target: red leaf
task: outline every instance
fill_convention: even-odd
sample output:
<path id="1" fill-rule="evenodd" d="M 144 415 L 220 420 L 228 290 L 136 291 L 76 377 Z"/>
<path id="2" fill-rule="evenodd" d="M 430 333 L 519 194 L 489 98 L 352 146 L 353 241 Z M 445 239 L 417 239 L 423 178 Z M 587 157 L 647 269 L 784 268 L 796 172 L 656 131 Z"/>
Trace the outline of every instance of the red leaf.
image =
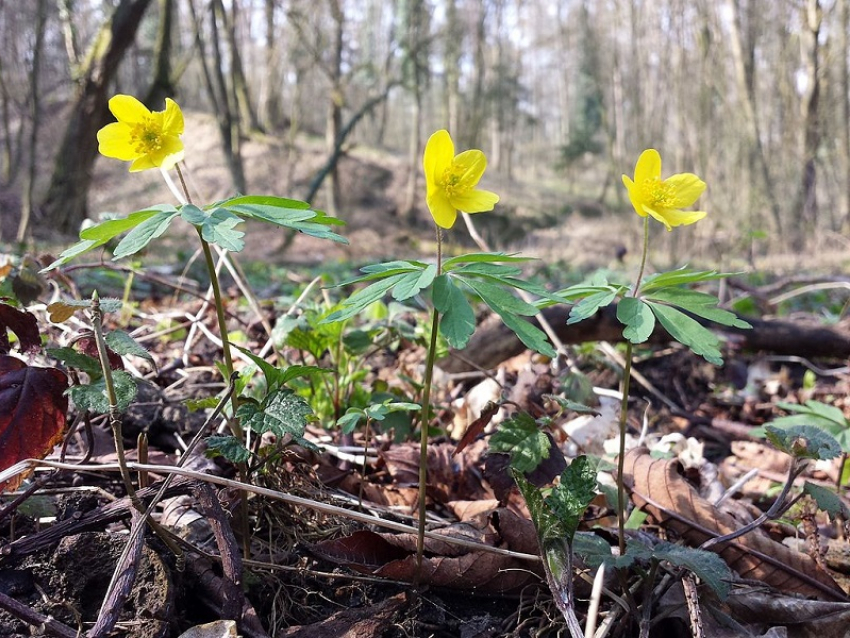
<path id="1" fill-rule="evenodd" d="M 0 470 L 5 469 L 26 458 L 44 458 L 61 439 L 65 427 L 68 400 L 64 393 L 68 386 L 67 377 L 58 369 L 33 367 L 11 356 L 0 356 Z M 0 485 L 0 491 L 17 488 L 24 477 L 20 476 Z"/>
<path id="2" fill-rule="evenodd" d="M 11 348 L 7 330 L 15 333 L 19 342 L 19 346 L 22 351 L 30 351 L 38 349 L 41 345 L 38 327 L 35 316 L 28 312 L 19 310 L 7 304 L 0 304 L 0 354 L 7 354 Z"/>

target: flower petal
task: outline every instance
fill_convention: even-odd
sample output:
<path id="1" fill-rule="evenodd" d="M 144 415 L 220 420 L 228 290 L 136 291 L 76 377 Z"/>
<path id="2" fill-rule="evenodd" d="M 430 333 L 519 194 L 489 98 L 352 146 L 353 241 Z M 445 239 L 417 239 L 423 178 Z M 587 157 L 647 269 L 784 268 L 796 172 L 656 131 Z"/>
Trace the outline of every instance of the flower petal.
<path id="1" fill-rule="evenodd" d="M 149 109 L 136 98 L 132 96 L 120 94 L 112 97 L 109 101 L 109 108 L 118 121 L 130 124 L 142 122 L 147 118 L 151 117 L 151 113 Z"/>
<path id="2" fill-rule="evenodd" d="M 460 177 L 463 188 L 474 188 L 482 177 L 487 165 L 487 161 L 483 151 L 473 149 L 462 152 L 453 159 L 454 166 L 463 168 L 463 172 Z"/>
<path id="3" fill-rule="evenodd" d="M 165 98 L 166 107 L 164 112 L 163 127 L 163 132 L 167 135 L 181 136 L 184 131 L 184 120 L 182 112 L 178 104 L 169 98 Z"/>
<path id="4" fill-rule="evenodd" d="M 179 162 L 183 160 L 184 156 L 184 150 L 183 143 L 178 138 L 170 137 L 163 138 L 163 146 L 161 151 L 154 160 L 157 165 L 166 170 L 173 168 Z"/>
<path id="5" fill-rule="evenodd" d="M 129 169 L 129 172 L 138 172 L 157 167 L 157 165 L 150 154 L 145 154 L 134 160 Z"/>
<path id="6" fill-rule="evenodd" d="M 491 211 L 499 200 L 499 196 L 492 192 L 484 190 L 475 189 L 450 198 L 451 205 L 458 210 L 468 213 L 474 213 Z"/>
<path id="7" fill-rule="evenodd" d="M 442 189 L 438 189 L 427 196 L 426 201 L 432 216 L 436 224 L 442 228 L 449 229 L 454 225 L 457 217 L 457 209 L 449 201 Z"/>
<path id="8" fill-rule="evenodd" d="M 645 217 L 647 213 L 643 209 L 643 203 L 640 197 L 640 189 L 638 189 L 633 181 L 627 175 L 622 175 L 622 180 L 627 189 L 630 200 L 636 213 L 641 217 Z"/>
<path id="9" fill-rule="evenodd" d="M 107 125 L 98 131 L 97 136 L 99 144 L 99 152 L 104 156 L 125 161 L 132 160 L 139 156 L 134 146 L 131 142 L 130 133 L 130 126 L 121 122 L 115 122 Z"/>
<path id="10" fill-rule="evenodd" d="M 423 167 L 426 179 L 427 193 L 432 193 L 436 187 L 439 179 L 451 165 L 454 157 L 454 145 L 448 131 L 440 130 L 431 135 L 426 145 L 423 158 Z"/>
<path id="11" fill-rule="evenodd" d="M 660 178 L 661 174 L 661 157 L 657 150 L 653 149 L 647 149 L 640 155 L 635 168 L 634 182 L 639 185 L 649 179 Z"/>
<path id="12" fill-rule="evenodd" d="M 706 184 L 697 175 L 690 173 L 682 173 L 673 175 L 664 180 L 664 184 L 674 189 L 678 207 L 684 208 L 693 205 L 706 189 Z"/>
<path id="13" fill-rule="evenodd" d="M 658 212 L 666 219 L 666 223 L 668 230 L 673 227 L 692 224 L 706 217 L 707 213 L 704 211 L 684 211 L 676 209 L 665 209 Z"/>

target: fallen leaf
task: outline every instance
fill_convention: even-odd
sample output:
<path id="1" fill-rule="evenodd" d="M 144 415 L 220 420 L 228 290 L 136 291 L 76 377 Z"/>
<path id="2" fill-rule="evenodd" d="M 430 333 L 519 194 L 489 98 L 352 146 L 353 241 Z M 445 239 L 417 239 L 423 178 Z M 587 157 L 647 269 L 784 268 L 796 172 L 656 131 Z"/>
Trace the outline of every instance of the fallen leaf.
<path id="1" fill-rule="evenodd" d="M 705 499 L 678 473 L 679 463 L 675 460 L 652 458 L 645 447 L 630 450 L 625 459 L 624 478 L 636 506 L 649 513 L 658 523 L 675 532 L 691 546 L 698 547 L 707 540 L 733 532 L 740 528 L 740 523 Z M 792 550 L 770 539 L 763 530 L 757 529 L 737 539 L 712 546 L 710 550 L 720 554 L 731 568 L 738 572 L 743 578 L 760 580 L 779 590 L 796 593 L 806 596 L 845 601 L 848 597 L 829 575 L 820 569 L 808 555 Z"/>
<path id="2" fill-rule="evenodd" d="M 38 327 L 35 316 L 26 311 L 19 310 L 7 304 L 0 304 L 0 354 L 6 354 L 12 349 L 7 331 L 11 331 L 17 336 L 20 350 L 26 352 L 38 349 L 41 345 Z"/>
<path id="3" fill-rule="evenodd" d="M 212 622 L 194 626 L 189 629 L 180 635 L 179 638 L 237 638 L 237 625 L 235 621 L 231 620 L 218 620 Z"/>
<path id="4" fill-rule="evenodd" d="M 68 400 L 64 393 L 68 386 L 67 377 L 60 371 L 54 368 L 33 367 L 14 357 L 2 355 L 0 359 L 0 470 L 5 469 L 26 458 L 44 458 L 61 439 L 65 427 Z M 25 475 L 20 475 L 14 479 L 0 485 L 0 491 L 17 489 Z"/>

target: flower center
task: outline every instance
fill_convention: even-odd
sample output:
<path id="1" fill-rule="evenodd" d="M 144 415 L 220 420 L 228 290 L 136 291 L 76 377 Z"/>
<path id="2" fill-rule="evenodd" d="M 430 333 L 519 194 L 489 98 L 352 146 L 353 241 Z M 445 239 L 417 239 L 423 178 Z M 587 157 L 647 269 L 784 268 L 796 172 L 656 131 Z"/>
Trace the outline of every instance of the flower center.
<path id="1" fill-rule="evenodd" d="M 145 155 L 153 153 L 161 149 L 162 145 L 161 138 L 161 131 L 154 121 L 149 118 L 137 124 L 132 128 L 130 136 L 131 142 L 134 146 L 137 153 L 141 155 Z"/>
<path id="2" fill-rule="evenodd" d="M 467 166 L 461 163 L 453 163 L 444 171 L 440 184 L 449 196 L 461 194 L 468 192 L 474 186 Z"/>
<path id="3" fill-rule="evenodd" d="M 641 191 L 644 199 L 648 204 L 654 208 L 674 209 L 682 207 L 680 199 L 676 194 L 676 190 L 657 177 L 647 178 L 641 185 Z"/>

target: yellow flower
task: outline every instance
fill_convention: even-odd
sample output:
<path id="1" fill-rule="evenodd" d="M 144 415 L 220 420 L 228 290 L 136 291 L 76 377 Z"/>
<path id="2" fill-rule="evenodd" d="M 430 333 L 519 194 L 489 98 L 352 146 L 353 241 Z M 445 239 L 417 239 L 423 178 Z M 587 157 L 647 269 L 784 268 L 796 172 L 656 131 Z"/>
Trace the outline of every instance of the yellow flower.
<path id="1" fill-rule="evenodd" d="M 109 100 L 109 108 L 118 121 L 107 125 L 98 132 L 99 152 L 105 156 L 125 161 L 131 161 L 130 173 L 157 167 L 169 169 L 184 158 L 184 146 L 180 138 L 184 130 L 184 120 L 179 105 L 167 97 L 165 111 L 152 112 L 134 97 L 126 95 L 116 95 Z"/>
<path id="2" fill-rule="evenodd" d="M 685 211 L 681 209 L 694 204 L 706 188 L 706 184 L 698 177 L 691 173 L 676 174 L 661 180 L 661 156 L 655 149 L 648 149 L 641 154 L 636 164 L 633 182 L 626 174 L 621 177 L 628 191 L 631 202 L 637 214 L 643 217 L 649 215 L 665 225 L 669 232 L 675 226 L 692 224 L 706 216 L 706 211 Z"/>
<path id="3" fill-rule="evenodd" d="M 499 196 L 491 192 L 475 188 L 483 174 L 486 167 L 486 157 L 481 150 L 466 150 L 455 157 L 452 139 L 446 130 L 439 130 L 428 139 L 424 153 L 423 164 L 426 181 L 426 201 L 435 223 L 442 228 L 451 228 L 455 223 L 458 211 L 469 213 L 491 211 L 499 200 Z"/>

